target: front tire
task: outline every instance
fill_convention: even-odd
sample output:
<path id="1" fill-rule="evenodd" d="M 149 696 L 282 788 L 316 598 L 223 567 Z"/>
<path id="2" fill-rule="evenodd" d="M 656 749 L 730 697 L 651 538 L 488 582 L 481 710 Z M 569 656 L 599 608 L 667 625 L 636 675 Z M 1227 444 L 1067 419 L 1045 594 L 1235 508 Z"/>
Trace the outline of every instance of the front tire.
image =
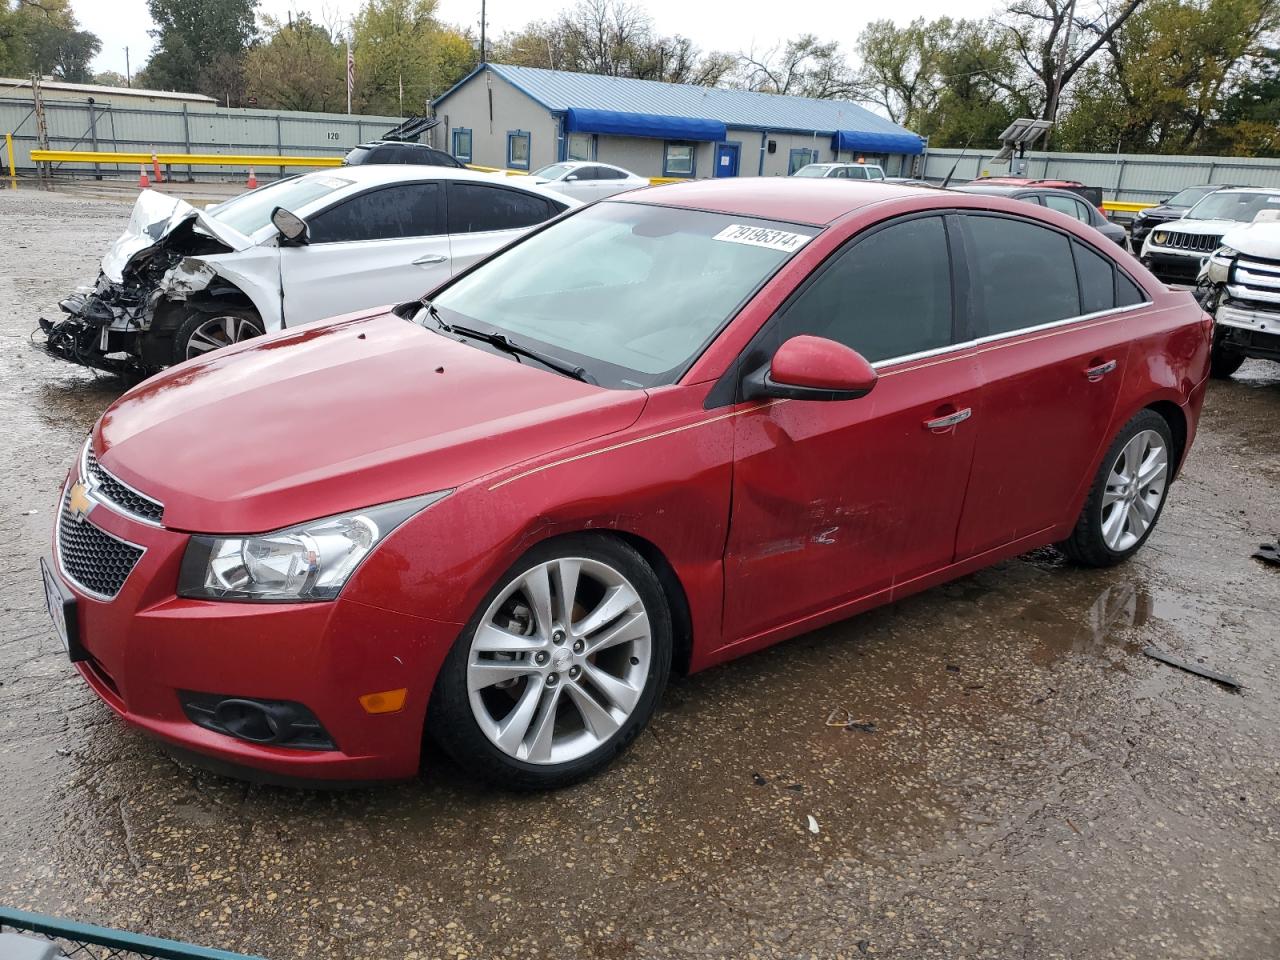
<path id="1" fill-rule="evenodd" d="M 1119 431 L 1105 455 L 1075 527 L 1069 538 L 1058 545 L 1071 561 L 1084 566 L 1109 567 L 1126 560 L 1140 548 L 1153 531 L 1165 505 L 1175 457 L 1171 430 L 1166 420 L 1153 410 L 1143 409 Z"/>
<path id="2" fill-rule="evenodd" d="M 1243 354 L 1227 347 L 1222 341 L 1220 337 L 1215 337 L 1211 352 L 1210 365 L 1210 375 L 1216 379 L 1228 379 L 1236 372 L 1246 359 Z"/>
<path id="3" fill-rule="evenodd" d="M 241 307 L 227 307 L 211 312 L 193 311 L 180 326 L 174 336 L 172 362 L 176 364 L 263 334 L 264 330 L 263 320 L 254 309 Z"/>
<path id="4" fill-rule="evenodd" d="M 460 766 L 479 777 L 510 789 L 549 789 L 577 782 L 606 766 L 632 742 L 654 713 L 669 675 L 672 655 L 672 628 L 668 601 L 656 574 L 640 554 L 625 542 L 604 536 L 574 535 L 540 544 L 518 561 L 488 594 L 450 652 L 438 678 L 428 716 L 428 731 Z"/>

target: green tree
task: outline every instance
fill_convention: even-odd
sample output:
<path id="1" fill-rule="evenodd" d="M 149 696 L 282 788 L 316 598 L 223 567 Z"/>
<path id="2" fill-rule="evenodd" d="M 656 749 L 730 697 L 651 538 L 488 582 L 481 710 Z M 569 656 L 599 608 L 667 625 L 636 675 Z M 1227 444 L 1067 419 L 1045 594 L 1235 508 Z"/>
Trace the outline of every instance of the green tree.
<path id="1" fill-rule="evenodd" d="M 1268 48 L 1255 58 L 1246 77 L 1225 100 L 1220 114 L 1206 136 L 1212 149 L 1233 155 L 1271 157 L 1280 156 L 1280 50 Z"/>
<path id="2" fill-rule="evenodd" d="M 314 22 L 304 14 L 284 25 L 270 17 L 264 17 L 265 32 L 269 38 L 250 49 L 246 55 L 244 69 L 247 94 L 256 97 L 261 106 L 292 110 L 329 112 L 345 110 L 346 76 L 344 47 L 331 36 L 328 29 Z"/>
<path id="3" fill-rule="evenodd" d="M 424 112 L 429 102 L 466 74 L 477 62 L 477 53 L 469 36 L 440 22 L 436 15 L 438 0 L 366 0 L 353 23 L 357 102 L 366 111 L 394 115 Z"/>
<path id="4" fill-rule="evenodd" d="M 102 46 L 96 34 L 80 29 L 68 0 L 0 0 L 0 74 L 22 76 L 35 72 L 74 82 L 88 82 L 93 79 L 89 64 Z"/>
<path id="5" fill-rule="evenodd" d="M 256 36 L 255 15 L 259 0 L 148 0 L 148 7 L 156 27 L 151 33 L 157 40 L 155 52 L 139 75 L 139 86 L 203 93 L 235 106 L 243 99 L 242 61 L 246 50 Z"/>

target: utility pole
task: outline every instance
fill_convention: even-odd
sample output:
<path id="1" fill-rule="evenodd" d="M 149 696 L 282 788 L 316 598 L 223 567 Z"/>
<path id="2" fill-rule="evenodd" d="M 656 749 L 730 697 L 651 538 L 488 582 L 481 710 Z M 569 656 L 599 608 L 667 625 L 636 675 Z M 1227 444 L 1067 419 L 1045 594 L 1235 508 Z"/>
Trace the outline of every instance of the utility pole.
<path id="1" fill-rule="evenodd" d="M 131 88 L 131 75 L 129 53 L 129 49 L 126 45 L 124 49 L 126 60 L 126 86 Z"/>
<path id="2" fill-rule="evenodd" d="M 487 62 L 486 49 L 486 0 L 481 0 L 480 42 L 480 64 Z"/>
<path id="3" fill-rule="evenodd" d="M 40 150 L 49 150 L 49 141 L 44 101 L 40 73 L 33 73 L 31 77 L 33 101 L 33 110 L 36 122 L 37 145 Z M 51 164 L 47 161 L 42 161 L 36 165 L 42 180 L 50 180 L 52 175 Z"/>

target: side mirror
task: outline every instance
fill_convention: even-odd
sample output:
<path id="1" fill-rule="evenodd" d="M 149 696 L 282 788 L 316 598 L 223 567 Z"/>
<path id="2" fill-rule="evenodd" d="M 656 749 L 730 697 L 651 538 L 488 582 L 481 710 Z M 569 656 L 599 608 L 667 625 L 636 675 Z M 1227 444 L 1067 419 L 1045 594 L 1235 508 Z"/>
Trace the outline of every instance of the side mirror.
<path id="1" fill-rule="evenodd" d="M 874 387 L 878 377 L 873 367 L 861 354 L 847 346 L 826 338 L 804 335 L 790 338 L 779 347 L 769 365 L 749 374 L 744 383 L 744 399 L 775 398 L 834 401 L 856 399 L 866 395 Z"/>
<path id="2" fill-rule="evenodd" d="M 564 178 L 566 182 L 574 182 L 580 179 L 577 174 L 569 174 Z"/>
<path id="3" fill-rule="evenodd" d="M 308 242 L 309 232 L 306 222 L 290 211 L 282 207 L 276 206 L 272 212 L 270 221 L 284 239 L 293 244 L 304 244 Z"/>

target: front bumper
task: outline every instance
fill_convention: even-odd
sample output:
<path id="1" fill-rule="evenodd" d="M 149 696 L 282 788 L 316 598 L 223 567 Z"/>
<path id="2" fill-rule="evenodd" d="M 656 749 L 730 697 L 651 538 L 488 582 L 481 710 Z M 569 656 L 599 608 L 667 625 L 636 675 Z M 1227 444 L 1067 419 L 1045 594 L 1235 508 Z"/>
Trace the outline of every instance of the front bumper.
<path id="1" fill-rule="evenodd" d="M 1216 312 L 1215 319 L 1219 332 L 1220 342 L 1247 356 L 1276 360 L 1280 360 L 1280 312 L 1254 309 L 1234 302 L 1221 303 Z"/>
<path id="2" fill-rule="evenodd" d="M 1196 252 L 1184 252 L 1168 250 L 1152 250 L 1142 255 L 1141 260 L 1160 280 L 1167 283 L 1196 284 L 1202 261 L 1208 258 L 1209 254 Z"/>
<path id="3" fill-rule="evenodd" d="M 306 781 L 382 780 L 410 777 L 418 771 L 427 703 L 436 674 L 461 627 L 383 609 L 348 598 L 318 603 L 243 603 L 188 600 L 174 595 L 187 534 L 139 522 L 100 503 L 82 521 L 145 549 L 117 594 L 108 601 L 92 596 L 57 563 L 58 576 L 78 598 L 79 641 L 87 657 L 74 666 L 99 697 L 128 723 L 169 744 L 223 763 L 273 776 Z M 303 704 L 318 718 L 337 749 L 304 749 L 251 742 L 196 725 L 182 708 L 181 690 Z M 358 701 L 361 695 L 408 688 L 405 706 L 396 713 L 368 714 Z"/>

